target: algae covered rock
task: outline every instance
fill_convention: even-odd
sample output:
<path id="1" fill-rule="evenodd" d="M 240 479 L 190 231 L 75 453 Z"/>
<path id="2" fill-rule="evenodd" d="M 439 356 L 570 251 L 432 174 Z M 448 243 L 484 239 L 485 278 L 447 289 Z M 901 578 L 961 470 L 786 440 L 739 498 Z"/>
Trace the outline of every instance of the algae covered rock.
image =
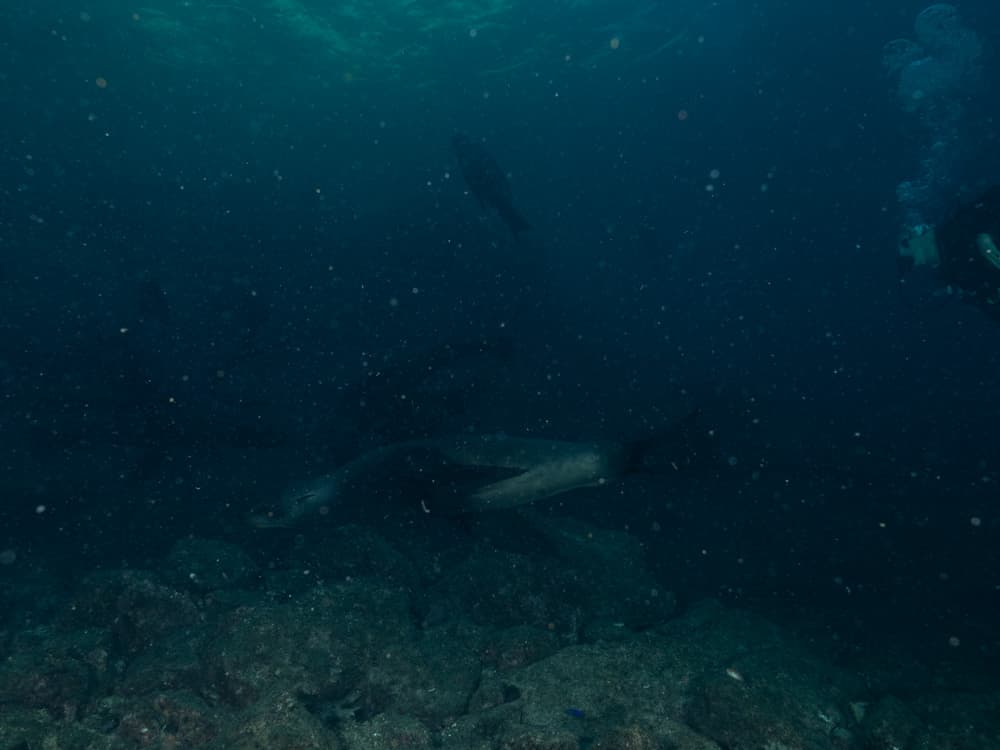
<path id="1" fill-rule="evenodd" d="M 386 654 L 398 653 L 400 644 L 411 637 L 408 599 L 405 595 L 368 581 L 354 581 L 349 583 L 315 587 L 307 593 L 286 603 L 262 603 L 236 608 L 225 617 L 215 638 L 205 645 L 204 662 L 210 690 L 223 702 L 231 706 L 246 707 L 257 701 L 264 690 L 279 686 L 294 694 L 320 697 L 326 702 L 352 701 L 350 696 Z M 381 695 L 370 691 L 359 709 L 375 712 L 381 705 Z"/>
<path id="2" fill-rule="evenodd" d="M 77 719 L 96 698 L 106 690 L 114 677 L 109 659 L 112 639 L 108 631 L 94 628 L 74 631 L 50 627 L 42 627 L 20 633 L 14 638 L 11 653 L 0 662 L 0 706 L 8 705 L 31 709 L 44 709 L 54 718 L 73 721 Z"/>
<path id="3" fill-rule="evenodd" d="M 218 740 L 214 746 L 231 750 L 325 750 L 340 750 L 343 746 L 337 734 L 324 727 L 321 721 L 306 709 L 294 694 L 280 688 L 276 688 L 260 695 L 259 700 L 251 707 L 240 713 L 239 717 Z"/>
<path id="4" fill-rule="evenodd" d="M 219 541 L 188 537 L 174 544 L 164 564 L 164 578 L 178 588 L 188 588 L 201 592 L 214 591 L 244 586 L 256 578 L 257 567 L 246 553 L 235 545 Z"/>
<path id="5" fill-rule="evenodd" d="M 62 624 L 66 627 L 94 626 L 110 628 L 115 638 L 116 650 L 129 657 L 157 644 L 164 637 L 200 622 L 201 614 L 197 605 L 188 594 L 166 585 L 153 574 L 147 571 L 125 569 L 92 573 L 85 578 L 78 590 L 71 605 L 63 615 Z"/>

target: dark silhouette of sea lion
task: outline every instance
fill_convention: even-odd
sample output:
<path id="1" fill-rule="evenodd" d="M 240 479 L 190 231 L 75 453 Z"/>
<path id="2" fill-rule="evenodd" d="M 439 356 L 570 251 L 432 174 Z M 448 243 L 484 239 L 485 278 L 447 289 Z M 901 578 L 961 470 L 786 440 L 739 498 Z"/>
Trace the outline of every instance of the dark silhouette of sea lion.
<path id="1" fill-rule="evenodd" d="M 457 134 L 452 138 L 452 144 L 458 160 L 460 170 L 469 190 L 478 200 L 483 209 L 493 208 L 508 227 L 517 240 L 520 232 L 531 229 L 530 225 L 513 206 L 512 192 L 508 179 L 493 156 L 479 143 L 474 142 L 467 135 Z"/>

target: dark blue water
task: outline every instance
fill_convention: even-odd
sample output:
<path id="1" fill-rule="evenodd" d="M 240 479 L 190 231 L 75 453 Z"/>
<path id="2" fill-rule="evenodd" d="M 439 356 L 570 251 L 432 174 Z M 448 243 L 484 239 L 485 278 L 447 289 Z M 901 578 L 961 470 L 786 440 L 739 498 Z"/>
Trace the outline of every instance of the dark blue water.
<path id="1" fill-rule="evenodd" d="M 265 565 L 289 540 L 248 529 L 247 514 L 275 503 L 287 480 L 323 472 L 384 442 L 459 432 L 522 435 L 567 440 L 630 440 L 662 429 L 693 408 L 719 441 L 717 465 L 681 480 L 636 480 L 609 492 L 570 493 L 537 509 L 632 533 L 644 544 L 647 565 L 685 602 L 710 596 L 809 628 L 823 621 L 860 649 L 901 641 L 955 658 L 954 637 L 970 663 L 996 658 L 1000 585 L 997 427 L 1000 422 L 1000 327 L 924 273 L 898 279 L 896 238 L 916 207 L 896 193 L 901 181 L 922 179 L 931 195 L 916 208 L 934 225 L 1000 176 L 996 55 L 1000 9 L 986 0 L 961 4 L 961 22 L 982 45 L 907 111 L 898 76 L 882 66 L 883 45 L 912 31 L 923 3 L 631 2 L 320 3 L 316 0 L 70 4 L 45 0 L 3 9 L 0 252 L 0 542 L 9 568 L 43 567 L 66 586 L 93 568 L 154 565 L 185 535 L 231 541 Z M 467 193 L 449 142 L 455 132 L 469 133 L 500 163 L 531 229 L 515 241 L 501 220 Z M 498 518 L 433 528 L 398 525 L 374 495 L 346 508 L 390 538 L 425 533 L 446 550 L 452 534 L 506 537 Z M 939 141 L 947 156 L 928 161 Z"/>

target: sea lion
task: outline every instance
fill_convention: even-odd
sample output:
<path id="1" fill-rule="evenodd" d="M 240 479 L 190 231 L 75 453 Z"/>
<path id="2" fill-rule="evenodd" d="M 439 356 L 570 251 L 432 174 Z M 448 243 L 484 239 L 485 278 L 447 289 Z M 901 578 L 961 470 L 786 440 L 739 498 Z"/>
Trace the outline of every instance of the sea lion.
<path id="1" fill-rule="evenodd" d="M 431 483 L 436 491 L 425 511 L 476 512 L 513 508 L 581 488 L 607 485 L 631 474 L 677 473 L 693 465 L 715 461 L 716 451 L 711 433 L 696 429 L 692 414 L 664 434 L 632 442 L 577 442 L 491 435 L 468 435 L 409 441 L 387 445 L 368 452 L 328 474 L 292 486 L 283 494 L 281 514 L 251 517 L 251 522 L 258 527 L 289 527 L 344 500 L 351 487 L 373 477 L 396 474 L 401 467 Z"/>

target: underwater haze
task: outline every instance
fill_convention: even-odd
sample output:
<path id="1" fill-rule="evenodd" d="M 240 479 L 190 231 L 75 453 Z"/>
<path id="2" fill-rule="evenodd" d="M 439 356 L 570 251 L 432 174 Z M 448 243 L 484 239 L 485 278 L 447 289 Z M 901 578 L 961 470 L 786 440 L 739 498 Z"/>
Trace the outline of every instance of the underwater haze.
<path id="1" fill-rule="evenodd" d="M 994 2 L 746 2 L 735 0 L 37 0 L 0 7 L 2 131 L 0 169 L 0 748 L 442 748 L 458 750 L 791 750 L 984 750 L 1000 747 L 1000 282 L 967 288 L 935 268 L 901 265 L 916 237 L 942 237 L 1000 181 L 1000 7 Z M 970 239 L 1000 272 L 1000 214 Z"/>

